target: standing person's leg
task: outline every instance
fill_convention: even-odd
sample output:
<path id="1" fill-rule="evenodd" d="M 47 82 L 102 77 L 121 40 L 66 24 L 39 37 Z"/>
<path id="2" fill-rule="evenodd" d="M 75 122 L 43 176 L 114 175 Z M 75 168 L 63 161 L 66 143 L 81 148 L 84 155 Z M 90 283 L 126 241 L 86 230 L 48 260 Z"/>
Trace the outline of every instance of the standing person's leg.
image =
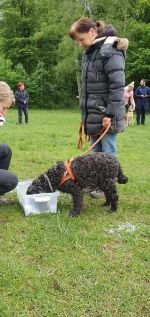
<path id="1" fill-rule="evenodd" d="M 141 124 L 143 124 L 144 126 L 145 122 L 145 111 L 146 113 L 144 105 L 141 109 Z"/>
<path id="2" fill-rule="evenodd" d="M 0 169 L 4 169 L 7 170 L 9 168 L 10 162 L 12 155 L 12 151 L 10 147 L 6 144 L 1 144 L 0 147 Z"/>
<path id="3" fill-rule="evenodd" d="M 116 155 L 116 133 L 106 133 L 104 137 L 103 137 L 101 141 L 102 145 L 102 152 L 109 154 L 115 157 Z"/>
<path id="4" fill-rule="evenodd" d="M 102 152 L 102 145 L 100 140 L 94 147 L 92 150 L 94 152 Z M 91 145 L 94 144 L 99 137 L 100 136 L 91 136 L 90 139 Z"/>
<path id="5" fill-rule="evenodd" d="M 104 152 L 110 154 L 114 156 L 116 156 L 116 133 L 107 133 L 97 145 L 93 148 L 93 152 Z M 98 189 L 99 190 L 95 190 L 89 193 L 92 198 L 97 198 L 104 194 L 103 193 L 103 192 Z M 98 136 L 94 137 L 92 135 L 91 140 L 91 144 L 92 144 L 97 140 Z"/>
<path id="6" fill-rule="evenodd" d="M 28 123 L 28 108 L 27 107 L 23 107 L 24 117 L 25 115 L 25 121 L 27 125 Z"/>
<path id="7" fill-rule="evenodd" d="M 137 125 L 140 125 L 140 118 L 141 114 L 141 110 L 138 106 L 138 108 L 136 108 L 136 119 Z"/>
<path id="8" fill-rule="evenodd" d="M 0 169 L 0 195 L 3 195 L 8 192 L 12 190 L 16 187 L 18 183 L 18 179 L 17 179 L 16 175 L 11 172 L 6 170 Z"/>
<path id="9" fill-rule="evenodd" d="M 22 107 L 20 106 L 18 106 L 18 123 L 21 124 L 22 124 Z"/>
<path id="10" fill-rule="evenodd" d="M 94 147 L 92 150 L 94 152 L 102 152 L 102 144 L 100 140 Z M 93 190 L 95 191 L 90 192 L 90 196 L 93 198 L 99 198 L 97 197 L 101 196 L 102 192 L 101 193 L 99 189 L 97 190 Z M 91 136 L 90 139 L 91 145 L 94 144 L 99 137 L 100 136 Z"/>

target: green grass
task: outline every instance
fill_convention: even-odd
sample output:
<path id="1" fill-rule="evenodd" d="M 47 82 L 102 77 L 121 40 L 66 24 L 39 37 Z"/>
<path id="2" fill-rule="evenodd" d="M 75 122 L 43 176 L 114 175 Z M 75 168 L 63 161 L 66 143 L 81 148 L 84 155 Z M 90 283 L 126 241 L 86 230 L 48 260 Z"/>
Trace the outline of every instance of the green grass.
<path id="1" fill-rule="evenodd" d="M 127 128 L 125 133 L 118 135 L 118 157 L 130 181 L 125 185 L 117 185 L 120 198 L 118 212 L 110 215 L 107 209 L 101 208 L 104 197 L 95 200 L 85 195 L 85 207 L 81 215 L 77 218 L 68 217 L 71 201 L 69 196 L 61 194 L 58 203 L 58 213 L 26 217 L 18 203 L 10 207 L 0 207 L 1 239 L 0 243 L 1 247 L 0 274 L 1 279 L 0 290 L 0 316 L 5 317 L 136 317 L 148 317 L 150 313 L 149 270 L 150 265 L 149 250 L 149 241 L 150 233 L 149 229 L 150 189 L 150 117 L 147 117 L 145 126 L 135 126 Z M 29 111 L 30 122 L 28 126 L 24 125 L 20 126 L 16 125 L 17 115 L 16 110 L 10 110 L 7 117 L 7 125 L 0 128 L 1 138 L 1 143 L 7 143 L 12 147 L 13 153 L 11 168 L 18 176 L 20 180 L 29 179 L 35 177 L 40 173 L 44 171 L 59 159 L 68 159 L 81 153 L 77 148 L 78 128 L 80 120 L 79 111 Z M 118 231 L 119 226 L 128 223 L 135 226 L 136 230 L 132 232 L 125 230 Z M 7 195 L 12 197 L 16 198 L 16 193 Z M 85 144 L 85 149 L 89 146 Z"/>

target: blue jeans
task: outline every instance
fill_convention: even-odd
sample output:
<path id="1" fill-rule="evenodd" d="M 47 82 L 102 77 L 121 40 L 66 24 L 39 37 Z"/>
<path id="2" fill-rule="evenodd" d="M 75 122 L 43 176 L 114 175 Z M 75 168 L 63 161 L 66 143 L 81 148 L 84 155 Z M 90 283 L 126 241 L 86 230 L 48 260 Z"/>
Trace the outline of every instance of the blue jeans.
<path id="1" fill-rule="evenodd" d="M 116 155 L 116 133 L 106 133 L 105 135 L 99 143 L 95 145 L 94 149 L 93 147 L 93 152 L 103 152 L 109 154 L 110 154 L 115 157 Z M 91 144 L 92 144 L 97 140 L 99 136 L 91 136 L 90 141 L 91 139 Z"/>
<path id="2" fill-rule="evenodd" d="M 22 124 L 22 113 L 24 113 L 26 125 L 28 122 L 28 107 L 23 105 L 19 105 L 21 106 L 18 106 L 18 120 L 19 124 Z"/>

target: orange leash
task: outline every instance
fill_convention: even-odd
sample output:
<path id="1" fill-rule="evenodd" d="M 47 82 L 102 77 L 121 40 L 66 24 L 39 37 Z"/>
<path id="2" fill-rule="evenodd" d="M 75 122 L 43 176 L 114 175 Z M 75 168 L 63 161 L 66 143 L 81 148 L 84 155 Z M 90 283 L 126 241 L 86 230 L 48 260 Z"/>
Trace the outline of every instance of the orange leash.
<path id="1" fill-rule="evenodd" d="M 65 182 L 70 179 L 74 180 L 76 179 L 74 175 L 71 170 L 71 164 L 74 159 L 73 157 L 69 162 L 67 161 L 65 161 L 66 172 L 65 173 L 62 177 L 60 184 L 60 186 Z M 101 130 L 101 133 L 98 139 L 84 152 L 79 156 L 81 156 L 86 154 L 90 151 L 91 151 L 92 148 L 102 139 L 109 129 L 111 125 L 111 123 L 109 123 L 109 124 L 105 129 L 104 126 Z M 82 128 L 80 124 L 80 129 L 79 129 L 81 132 L 81 136 L 82 136 Z M 82 141 L 80 143 L 81 145 L 82 143 Z M 82 140 L 82 137 L 81 137 L 81 141 Z"/>
<path id="2" fill-rule="evenodd" d="M 79 127 L 79 135 L 78 144 L 78 148 L 81 149 L 83 144 L 82 137 L 82 129 L 83 125 L 82 120 Z M 85 135 L 85 141 L 88 142 L 90 138 L 88 135 Z"/>
<path id="3" fill-rule="evenodd" d="M 91 148 L 92 150 L 96 144 L 101 140 L 108 131 L 111 125 L 111 124 L 110 122 L 106 128 L 102 127 L 104 128 L 101 129 L 99 138 L 84 152 L 79 156 L 87 154 L 90 150 L 91 152 Z"/>
<path id="4" fill-rule="evenodd" d="M 80 124 L 79 131 L 79 135 L 78 144 L 78 148 L 81 149 L 83 144 L 82 137 L 82 121 Z"/>

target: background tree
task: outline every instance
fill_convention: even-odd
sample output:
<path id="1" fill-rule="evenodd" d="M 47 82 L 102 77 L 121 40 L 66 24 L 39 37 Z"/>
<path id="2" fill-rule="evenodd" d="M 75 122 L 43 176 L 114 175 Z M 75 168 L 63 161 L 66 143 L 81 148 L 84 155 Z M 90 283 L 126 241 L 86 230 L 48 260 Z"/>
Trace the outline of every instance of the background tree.
<path id="1" fill-rule="evenodd" d="M 30 94 L 30 104 L 34 107 L 69 107 L 78 102 L 76 96 L 80 94 L 80 68 L 82 51 L 78 47 L 68 36 L 68 31 L 71 24 L 81 16 L 88 16 L 95 20 L 104 20 L 108 23 L 112 23 L 118 31 L 118 36 L 128 37 L 130 45 L 127 52 L 126 67 L 126 82 L 135 81 L 137 86 L 141 77 L 145 77 L 150 85 L 150 68 L 149 64 L 150 52 L 149 44 L 150 42 L 150 7 L 149 0 L 73 0 L 50 0 L 0 0 L 0 78 L 7 81 L 14 90 L 18 81 L 23 80 Z"/>

